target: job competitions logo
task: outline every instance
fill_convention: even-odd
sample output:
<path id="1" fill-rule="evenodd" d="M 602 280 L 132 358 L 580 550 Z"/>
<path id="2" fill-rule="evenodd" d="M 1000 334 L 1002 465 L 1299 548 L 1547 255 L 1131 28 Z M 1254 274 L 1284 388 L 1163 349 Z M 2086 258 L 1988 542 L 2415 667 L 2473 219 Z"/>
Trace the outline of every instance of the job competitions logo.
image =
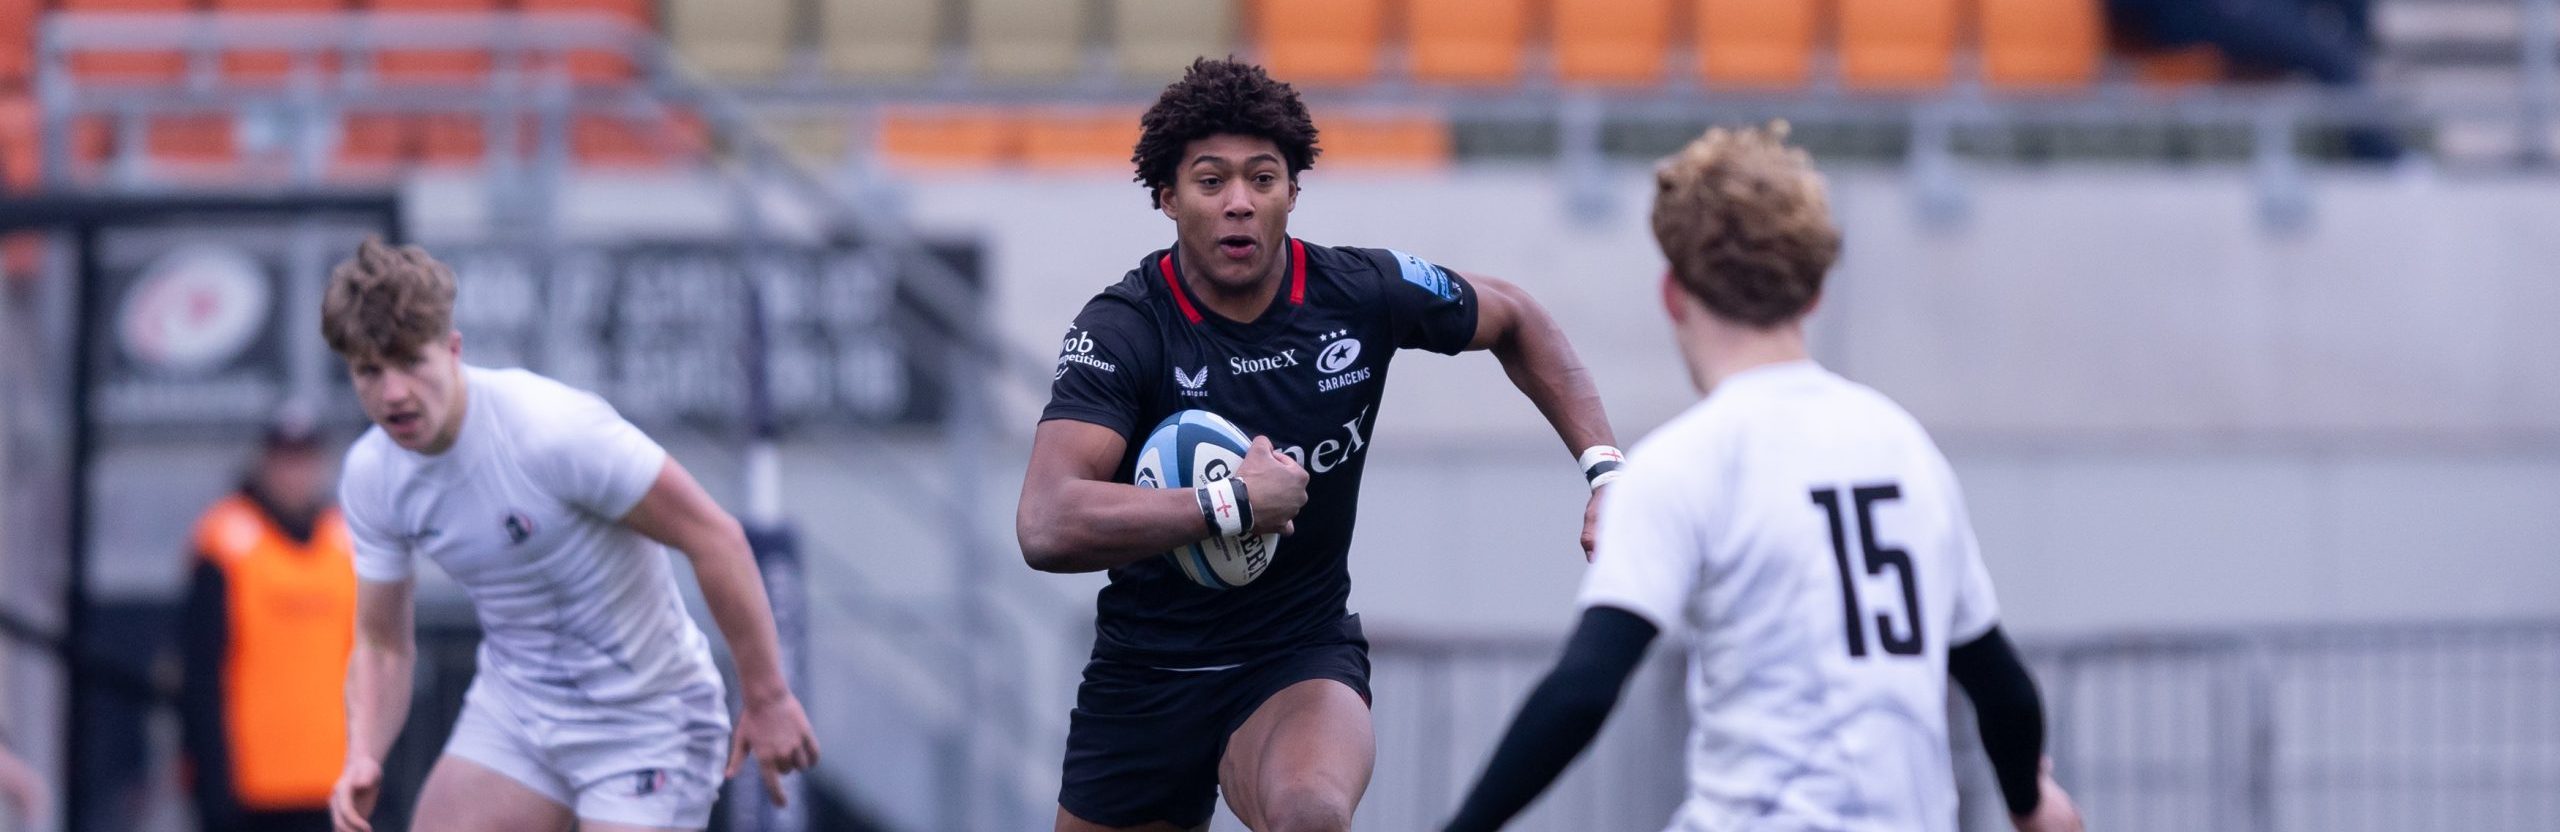
<path id="1" fill-rule="evenodd" d="M 1090 333 L 1079 329 L 1071 324 L 1063 344 L 1061 353 L 1053 377 L 1053 381 L 1064 376 L 1072 365 L 1083 365 L 1107 373 L 1116 373 L 1116 365 L 1091 355 L 1095 345 Z"/>
<path id="2" fill-rule="evenodd" d="M 1371 377 L 1371 371 L 1365 366 L 1345 372 L 1360 358 L 1361 343 L 1358 338 L 1347 337 L 1348 329 L 1326 332 L 1318 340 L 1327 342 L 1318 354 L 1315 367 L 1325 377 L 1319 380 L 1318 385 L 1320 392 L 1329 392 L 1363 382 Z"/>

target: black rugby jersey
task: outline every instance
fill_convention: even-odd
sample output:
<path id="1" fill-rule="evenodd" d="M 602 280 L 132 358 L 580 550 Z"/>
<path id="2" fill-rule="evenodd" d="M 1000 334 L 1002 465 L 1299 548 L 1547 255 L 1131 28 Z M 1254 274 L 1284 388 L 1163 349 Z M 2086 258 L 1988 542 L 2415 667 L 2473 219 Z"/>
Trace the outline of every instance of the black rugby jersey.
<path id="1" fill-rule="evenodd" d="M 1067 332 L 1044 419 L 1072 419 L 1112 428 L 1129 441 L 1116 481 L 1128 482 L 1146 433 L 1174 411 L 1199 408 L 1220 414 L 1251 435 L 1264 435 L 1309 471 L 1308 501 L 1263 574 L 1245 586 L 1216 591 L 1193 583 L 1163 557 L 1147 558 L 1112 570 L 1097 602 L 1096 656 L 1170 666 L 1233 664 L 1283 645 L 1356 634 L 1345 610 L 1351 583 L 1345 558 L 1353 535 L 1358 489 L 1391 358 L 1401 347 L 1457 354 L 1474 338 L 1478 312 L 1473 287 L 1449 270 L 1394 250 L 1309 245 L 1289 239 L 1287 273 L 1271 305 L 1254 322 L 1231 322 L 1200 304 L 1181 281 L 1179 255 L 1158 250 L 1086 305 Z"/>

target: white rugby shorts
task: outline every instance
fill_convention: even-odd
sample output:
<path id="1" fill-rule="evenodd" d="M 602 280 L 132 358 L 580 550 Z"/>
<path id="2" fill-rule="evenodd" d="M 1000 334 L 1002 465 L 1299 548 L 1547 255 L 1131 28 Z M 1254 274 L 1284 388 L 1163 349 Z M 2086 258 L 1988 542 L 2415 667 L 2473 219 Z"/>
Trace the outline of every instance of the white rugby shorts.
<path id="1" fill-rule="evenodd" d="M 722 690 L 718 682 L 690 684 L 655 701 L 610 708 L 589 704 L 570 705 L 531 695 L 514 684 L 483 674 L 470 685 L 461 714 L 443 752 L 492 769 L 573 810 L 579 819 L 661 828 L 698 829 L 706 828 L 722 779 L 731 728 Z"/>

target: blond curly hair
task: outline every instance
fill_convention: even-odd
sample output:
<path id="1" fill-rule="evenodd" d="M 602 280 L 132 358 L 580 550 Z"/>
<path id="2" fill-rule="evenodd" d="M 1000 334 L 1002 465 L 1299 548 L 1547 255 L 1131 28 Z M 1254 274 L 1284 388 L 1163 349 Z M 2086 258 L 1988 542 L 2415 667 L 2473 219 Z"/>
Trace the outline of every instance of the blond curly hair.
<path id="1" fill-rule="evenodd" d="M 1842 237 L 1830 218 L 1824 182 L 1807 153 L 1786 143 L 1787 124 L 1777 121 L 1763 127 L 1713 128 L 1658 164 L 1651 226 L 1677 282 L 1719 317 L 1755 327 L 1772 327 L 1801 317 L 1819 297 L 1826 274 L 1839 255 Z"/>
<path id="2" fill-rule="evenodd" d="M 456 286 L 453 271 L 417 246 L 392 246 L 375 237 L 362 242 L 356 254 L 333 268 L 323 301 L 322 332 L 330 349 L 348 362 L 415 361 L 426 347 L 452 332 Z"/>

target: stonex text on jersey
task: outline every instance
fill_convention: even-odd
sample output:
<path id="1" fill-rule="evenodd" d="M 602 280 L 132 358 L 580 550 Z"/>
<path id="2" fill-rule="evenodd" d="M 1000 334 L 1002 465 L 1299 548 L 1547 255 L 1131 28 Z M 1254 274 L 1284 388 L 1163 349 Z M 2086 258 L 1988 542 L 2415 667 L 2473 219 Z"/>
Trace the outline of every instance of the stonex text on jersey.
<path id="1" fill-rule="evenodd" d="M 1473 339 L 1477 310 L 1473 289 L 1460 276 L 1412 255 L 1381 249 L 1316 246 L 1292 239 L 1287 272 L 1271 304 L 1253 321 L 1231 321 L 1202 306 L 1182 281 L 1178 254 L 1156 251 L 1085 305 L 1066 334 L 1044 419 L 1071 419 L 1110 428 L 1129 442 L 1119 470 L 1132 470 L 1144 431 L 1175 411 L 1197 408 L 1221 414 L 1250 435 L 1263 435 L 1309 471 L 1308 503 L 1296 519 L 1296 533 L 1282 540 L 1269 571 L 1249 585 L 1220 592 L 1198 587 L 1158 558 L 1115 569 L 1099 600 L 1096 654 L 1206 664 L 1242 660 L 1272 647 L 1345 631 L 1349 583 L 1346 559 L 1355 520 L 1359 483 L 1392 356 L 1409 347 L 1455 355 Z"/>

